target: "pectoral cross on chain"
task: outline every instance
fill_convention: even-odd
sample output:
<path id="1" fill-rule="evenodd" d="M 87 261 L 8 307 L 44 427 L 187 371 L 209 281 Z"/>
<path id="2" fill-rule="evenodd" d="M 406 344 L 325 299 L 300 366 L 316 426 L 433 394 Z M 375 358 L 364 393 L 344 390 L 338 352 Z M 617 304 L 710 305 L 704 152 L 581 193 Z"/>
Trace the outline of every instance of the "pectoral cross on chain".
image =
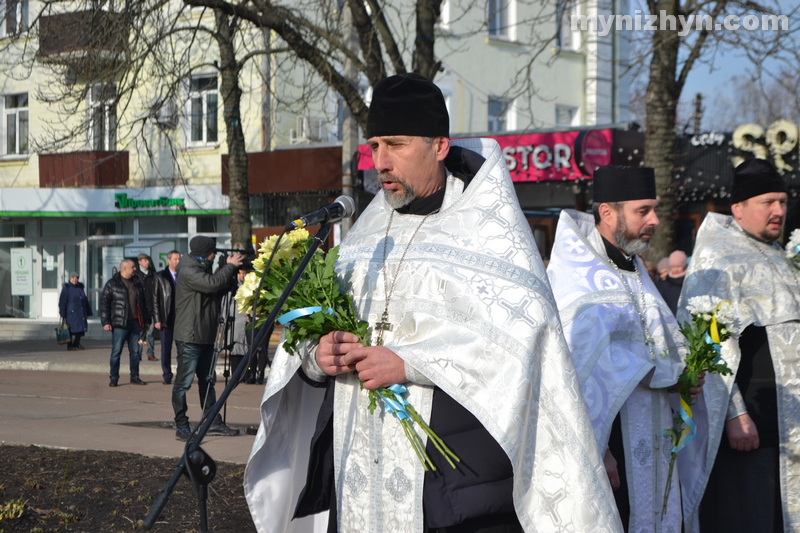
<path id="1" fill-rule="evenodd" d="M 378 331 L 377 335 L 376 346 L 383 346 L 383 337 L 384 331 L 392 331 L 393 325 L 388 320 L 388 312 L 385 310 L 381 317 L 381 321 L 375 323 L 374 327 L 374 331 Z"/>

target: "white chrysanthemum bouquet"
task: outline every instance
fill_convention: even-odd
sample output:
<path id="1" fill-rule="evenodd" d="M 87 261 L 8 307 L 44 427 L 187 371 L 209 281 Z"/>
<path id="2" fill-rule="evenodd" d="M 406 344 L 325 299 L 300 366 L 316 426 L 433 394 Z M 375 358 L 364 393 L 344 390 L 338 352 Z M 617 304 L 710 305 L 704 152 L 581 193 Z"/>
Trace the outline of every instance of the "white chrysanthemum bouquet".
<path id="1" fill-rule="evenodd" d="M 667 484 L 664 496 L 662 511 L 662 519 L 666 512 L 673 471 L 678 452 L 695 437 L 696 425 L 692 419 L 692 400 L 689 389 L 698 385 L 701 374 L 705 372 L 726 375 L 731 374 L 731 370 L 721 356 L 721 344 L 730 337 L 736 326 L 736 316 L 731 302 L 707 295 L 690 298 L 687 309 L 691 315 L 691 321 L 682 323 L 681 330 L 687 341 L 687 353 L 685 361 L 685 369 L 678 379 L 680 398 L 680 408 L 673 420 L 673 427 L 665 430 L 664 435 L 671 438 L 673 446 L 671 454 Z"/>
<path id="2" fill-rule="evenodd" d="M 278 322 L 285 325 L 284 347 L 289 354 L 296 354 L 300 343 L 309 339 L 317 339 L 333 331 L 347 331 L 357 335 L 361 344 L 369 346 L 368 323 L 358 318 L 351 298 L 341 292 L 334 269 L 338 256 L 338 246 L 326 253 L 317 250 L 303 274 L 284 304 L 285 313 L 278 317 Z M 256 305 L 259 317 L 253 326 L 260 329 L 277 303 L 310 247 L 312 238 L 306 230 L 298 229 L 287 233 L 279 242 L 277 236 L 270 237 L 260 245 L 258 258 L 253 261 L 254 271 L 247 274 L 235 297 L 240 312 L 250 314 Z M 383 403 L 385 410 L 397 419 L 425 470 L 436 469 L 425 449 L 425 444 L 413 428 L 413 424 L 418 425 L 452 467 L 460 460 L 444 443 L 405 399 L 407 390 L 401 383 L 388 387 L 369 391 L 369 410 L 373 414 L 379 400 Z M 269 269 L 265 271 L 270 255 L 272 259 Z M 260 295 L 255 294 L 262 279 Z"/>

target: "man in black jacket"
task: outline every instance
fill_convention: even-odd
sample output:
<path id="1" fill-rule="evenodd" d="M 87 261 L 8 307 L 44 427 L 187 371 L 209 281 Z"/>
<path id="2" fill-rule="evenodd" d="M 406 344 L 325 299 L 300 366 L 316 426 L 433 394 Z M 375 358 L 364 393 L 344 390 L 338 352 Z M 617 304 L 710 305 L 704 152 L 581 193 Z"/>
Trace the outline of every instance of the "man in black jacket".
<path id="1" fill-rule="evenodd" d="M 214 360 L 214 343 L 218 325 L 221 296 L 229 289 L 238 267 L 242 262 L 242 254 L 235 253 L 228 258 L 227 263 L 212 274 L 213 260 L 216 254 L 216 239 L 197 235 L 190 242 L 190 253 L 182 257 L 177 267 L 176 316 L 173 336 L 177 347 L 177 369 L 172 394 L 172 402 L 175 415 L 176 439 L 186 441 L 191 433 L 187 412 L 186 393 L 191 386 L 195 373 L 197 377 L 201 404 L 205 413 L 216 403 L 216 396 L 214 386 L 216 374 L 212 367 Z M 219 414 L 207 433 L 211 435 L 237 435 L 239 431 L 224 425 Z"/>
<path id="2" fill-rule="evenodd" d="M 152 264 L 152 260 L 149 255 L 142 253 L 137 256 L 137 263 L 135 274 L 142 282 L 144 286 L 148 310 L 152 310 L 152 303 L 155 278 L 155 270 Z M 149 361 L 157 361 L 158 359 L 154 353 L 154 328 L 152 323 L 147 329 L 145 337 L 146 341 L 146 354 Z"/>
<path id="3" fill-rule="evenodd" d="M 139 363 L 141 355 L 141 347 L 140 343 L 142 328 L 146 329 L 150 323 L 144 286 L 135 274 L 135 262 L 128 258 L 120 263 L 119 271 L 105 285 L 102 293 L 100 306 L 101 323 L 105 331 L 112 331 L 112 349 L 110 357 L 110 387 L 116 387 L 119 379 L 120 358 L 123 346 L 127 342 L 129 351 L 130 369 L 130 384 L 147 385 L 139 376 Z"/>
<path id="4" fill-rule="evenodd" d="M 176 249 L 167 254 L 167 268 L 157 273 L 154 277 L 151 312 L 155 329 L 159 331 L 161 350 L 161 360 L 163 384 L 168 385 L 172 383 L 173 374 L 171 367 L 171 357 L 175 316 L 175 290 L 177 283 L 177 268 L 181 255 Z"/>

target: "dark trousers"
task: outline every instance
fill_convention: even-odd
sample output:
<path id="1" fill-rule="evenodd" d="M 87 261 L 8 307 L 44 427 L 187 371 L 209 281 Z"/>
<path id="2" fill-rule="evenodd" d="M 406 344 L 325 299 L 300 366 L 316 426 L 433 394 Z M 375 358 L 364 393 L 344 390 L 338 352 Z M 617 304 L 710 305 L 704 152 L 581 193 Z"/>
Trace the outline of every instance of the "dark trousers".
<path id="1" fill-rule="evenodd" d="M 159 330 L 159 335 L 161 347 L 161 358 L 162 376 L 164 380 L 170 380 L 173 378 L 173 374 L 171 366 L 171 359 L 173 340 L 173 330 L 161 324 L 163 329 Z"/>
<path id="2" fill-rule="evenodd" d="M 777 447 L 766 447 L 746 452 L 733 450 L 723 442 L 719 449 L 700 508 L 700 531 L 733 533 L 742 532 L 777 533 L 783 531 L 782 508 L 779 481 L 779 455 Z"/>
<path id="3" fill-rule="evenodd" d="M 110 380 L 116 382 L 119 378 L 120 359 L 123 347 L 126 343 L 128 345 L 130 364 L 130 379 L 139 378 L 139 365 L 141 354 L 141 347 L 138 343 L 140 336 L 140 327 L 137 320 L 127 320 L 127 327 L 113 327 L 112 332 L 112 349 L 110 357 Z"/>
<path id="4" fill-rule="evenodd" d="M 214 357 L 214 346 L 176 341 L 177 353 L 177 372 L 173 383 L 172 396 L 172 403 L 175 415 L 175 424 L 177 429 L 189 427 L 189 419 L 186 413 L 188 409 L 186 398 L 186 393 L 190 389 L 194 376 L 197 375 L 200 403 L 206 413 L 216 402 L 216 396 L 214 386 L 216 374 L 210 372 Z"/>

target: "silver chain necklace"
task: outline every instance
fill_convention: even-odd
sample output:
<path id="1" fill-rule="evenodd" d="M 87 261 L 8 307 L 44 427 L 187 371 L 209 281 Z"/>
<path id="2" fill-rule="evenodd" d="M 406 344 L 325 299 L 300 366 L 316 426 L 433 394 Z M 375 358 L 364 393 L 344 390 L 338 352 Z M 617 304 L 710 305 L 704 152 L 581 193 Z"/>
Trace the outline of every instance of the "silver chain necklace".
<path id="1" fill-rule="evenodd" d="M 389 284 L 387 270 L 387 245 L 389 233 L 393 220 L 394 210 L 392 210 L 390 216 L 384 240 L 383 253 L 382 275 L 384 283 L 385 307 L 380 321 L 376 322 L 373 328 L 377 333 L 376 345 L 381 346 L 384 341 L 383 336 L 385 331 L 393 331 L 393 325 L 388 320 L 388 309 L 399 275 L 403 263 L 406 255 L 412 243 L 420 229 L 430 215 L 438 212 L 438 209 L 423 217 L 408 242 L 398 264 L 397 269 L 390 285 Z"/>
<path id="2" fill-rule="evenodd" d="M 640 294 L 641 306 L 637 301 L 635 294 L 625 278 L 621 270 L 614 261 L 609 258 L 608 262 L 617 273 L 631 299 L 642 326 L 646 345 L 648 346 L 652 360 L 656 360 L 656 356 L 654 348 L 655 342 L 647 326 L 645 293 L 643 288 L 643 284 L 636 262 L 635 258 L 632 262 L 640 290 Z"/>
<path id="3" fill-rule="evenodd" d="M 777 273 L 779 280 L 783 277 L 778 269 L 769 258 L 765 251 L 759 245 L 759 241 L 754 238 L 736 223 L 736 226 L 742 233 L 750 244 L 759 252 L 766 262 Z M 789 264 L 790 270 L 797 286 L 800 287 L 800 279 L 797 274 L 796 268 Z M 797 296 L 789 286 L 789 292 L 797 302 Z M 782 249 L 781 251 L 782 258 L 784 257 Z M 772 246 L 768 243 L 763 243 L 769 246 Z"/>

